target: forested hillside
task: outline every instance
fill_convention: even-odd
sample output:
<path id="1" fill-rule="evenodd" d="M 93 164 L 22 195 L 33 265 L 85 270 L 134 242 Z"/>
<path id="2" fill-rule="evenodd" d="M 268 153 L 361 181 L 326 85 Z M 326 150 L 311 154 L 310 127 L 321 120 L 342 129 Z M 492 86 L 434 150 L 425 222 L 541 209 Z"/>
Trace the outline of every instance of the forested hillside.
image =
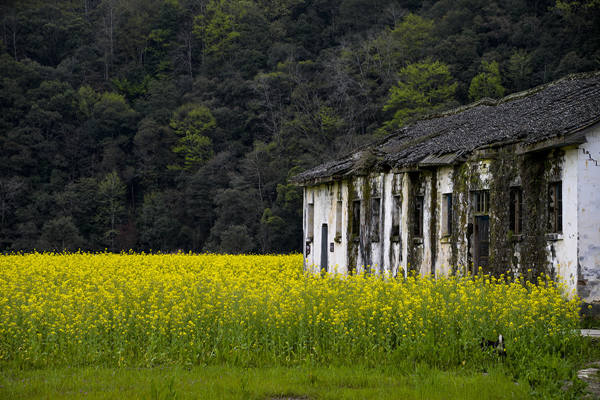
<path id="1" fill-rule="evenodd" d="M 577 72 L 600 69 L 600 0 L 536 0 L 104 0 L 4 1 L 0 7 L 0 250 L 62 249 L 119 250 L 124 249 L 241 252 L 284 252 L 301 250 L 301 189 L 287 183 L 288 178 L 299 171 L 335 157 L 426 114 L 486 97 L 499 97 Z"/>

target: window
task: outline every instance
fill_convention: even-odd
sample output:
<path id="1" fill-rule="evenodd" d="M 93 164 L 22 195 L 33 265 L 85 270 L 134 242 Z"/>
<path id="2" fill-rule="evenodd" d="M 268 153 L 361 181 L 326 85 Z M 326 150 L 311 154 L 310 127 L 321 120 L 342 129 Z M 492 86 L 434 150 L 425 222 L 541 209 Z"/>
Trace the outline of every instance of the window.
<path id="1" fill-rule="evenodd" d="M 482 190 L 480 191 L 476 191 L 472 192 L 472 205 L 474 213 L 479 214 L 487 214 L 489 211 L 489 190 Z"/>
<path id="2" fill-rule="evenodd" d="M 360 233 L 360 223 L 361 217 L 360 212 L 361 204 L 360 200 L 357 200 L 353 202 L 352 211 L 352 237 L 355 238 L 359 237 Z"/>
<path id="3" fill-rule="evenodd" d="M 308 204 L 307 214 L 306 229 L 306 239 L 312 241 L 314 237 L 314 204 L 310 203 L 312 204 Z"/>
<path id="4" fill-rule="evenodd" d="M 371 202 L 372 209 L 371 228 L 371 241 L 375 242 L 379 242 L 380 224 L 380 212 L 381 198 L 373 198 Z"/>
<path id="5" fill-rule="evenodd" d="M 452 208 L 452 193 L 442 195 L 442 236 L 448 236 L 452 234 L 452 221 L 453 217 Z"/>
<path id="6" fill-rule="evenodd" d="M 522 209 L 523 211 L 522 189 L 519 187 L 514 187 L 510 189 L 510 194 L 509 229 L 515 234 L 521 234 L 523 230 L 522 225 Z"/>
<path id="7" fill-rule="evenodd" d="M 391 237 L 392 241 L 399 241 L 400 231 L 401 209 L 401 203 L 400 196 L 394 196 L 393 199 L 392 222 L 392 228 Z"/>
<path id="8" fill-rule="evenodd" d="M 342 201 L 337 201 L 336 206 L 336 233 L 335 240 L 339 242 L 340 240 L 341 242 L 342 232 L 342 215 L 343 211 L 342 208 L 343 204 Z"/>
<path id="9" fill-rule="evenodd" d="M 414 236 L 419 238 L 423 236 L 423 214 L 424 196 L 415 196 L 414 210 L 413 231 Z"/>
<path id="10" fill-rule="evenodd" d="M 562 182 L 556 182 L 549 185 L 548 196 L 548 231 L 551 233 L 562 233 Z"/>

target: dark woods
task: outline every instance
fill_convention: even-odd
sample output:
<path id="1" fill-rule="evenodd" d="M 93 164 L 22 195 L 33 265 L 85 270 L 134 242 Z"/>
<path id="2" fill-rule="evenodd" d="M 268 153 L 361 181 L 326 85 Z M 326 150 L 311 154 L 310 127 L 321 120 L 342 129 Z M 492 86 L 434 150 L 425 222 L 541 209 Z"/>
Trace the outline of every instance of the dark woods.
<path id="1" fill-rule="evenodd" d="M 70 0 L 61 1 L 4 1 L 0 7 L 0 250 L 98 249 L 178 250 L 237 252 L 281 252 L 300 251 L 302 191 L 286 180 L 296 172 L 332 158 L 427 113 L 487 97 L 498 97 L 561 77 L 567 73 L 600 69 L 600 4 L 599 0 L 569 1 L 517 0 L 443 0 L 439 1 L 393 0 Z"/>

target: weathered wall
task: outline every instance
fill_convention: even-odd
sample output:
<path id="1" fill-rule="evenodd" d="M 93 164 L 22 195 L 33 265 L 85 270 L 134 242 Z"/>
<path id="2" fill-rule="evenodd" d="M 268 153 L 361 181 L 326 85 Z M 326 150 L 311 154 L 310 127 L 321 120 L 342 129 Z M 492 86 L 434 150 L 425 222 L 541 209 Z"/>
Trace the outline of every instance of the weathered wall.
<path id="1" fill-rule="evenodd" d="M 444 234 L 443 229 L 443 219 L 438 217 L 436 226 L 436 237 L 439 241 L 435 267 L 435 276 L 448 275 L 452 273 L 452 234 Z M 437 196 L 436 200 L 438 216 L 442 216 L 443 198 L 444 194 L 452 193 L 453 197 L 453 205 L 456 200 L 456 194 L 453 193 L 453 167 L 443 167 L 438 170 L 436 182 L 437 188 Z M 457 230 L 457 225 L 453 222 L 453 229 Z"/>
<path id="2" fill-rule="evenodd" d="M 471 199 L 473 190 L 490 190 L 490 265 L 487 272 L 500 273 L 510 270 L 515 274 L 533 278 L 540 273 L 560 276 L 569 289 L 575 289 L 586 302 L 600 302 L 600 126 L 586 132 L 586 144 L 517 155 L 514 147 L 491 149 L 474 154 L 470 160 L 458 165 L 407 172 L 377 173 L 305 188 L 304 216 L 305 240 L 312 247 L 309 255 L 304 248 L 306 268 L 318 272 L 321 264 L 321 232 L 323 223 L 328 225 L 328 271 L 342 273 L 365 271 L 390 276 L 404 276 L 412 271 L 425 275 L 469 274 L 474 272 L 473 261 L 472 224 L 474 220 Z M 562 181 L 562 233 L 547 234 L 548 202 L 548 183 Z M 508 228 L 508 192 L 514 185 L 523 189 L 523 233 L 515 236 Z M 444 234 L 442 217 L 443 195 L 452 192 L 452 234 Z M 423 234 L 421 238 L 414 237 L 414 200 L 416 195 L 423 196 Z M 352 232 L 353 203 L 360 200 L 360 232 Z M 307 239 L 308 206 L 314 204 L 313 241 Z M 374 208 L 378 203 L 379 225 Z M 337 220 L 341 214 L 341 228 Z M 338 212 L 338 201 L 342 202 Z"/>
<path id="3" fill-rule="evenodd" d="M 560 276 L 561 281 L 566 284 L 570 291 L 576 288 L 577 268 L 578 221 L 578 148 L 568 148 L 557 151 L 558 155 L 551 158 L 551 167 L 547 173 L 550 179 L 560 179 L 562 183 L 562 214 L 562 234 L 546 234 L 547 243 L 548 271 L 552 276 Z"/>
<path id="4" fill-rule="evenodd" d="M 578 150 L 577 164 L 578 180 L 577 191 L 579 200 L 577 222 L 579 230 L 578 257 L 579 268 L 578 285 L 578 292 L 585 302 L 592 303 L 600 303 L 600 125 L 596 125 L 586 132 L 587 143 L 581 144 Z"/>
<path id="5" fill-rule="evenodd" d="M 347 273 L 347 260 L 346 256 L 348 239 L 346 229 L 348 218 L 348 214 L 346 205 L 348 201 L 348 185 L 341 181 L 316 186 L 306 187 L 304 193 L 304 252 L 305 268 L 314 272 L 320 271 L 321 265 L 322 228 L 323 224 L 327 224 L 328 228 L 327 246 L 328 254 L 328 260 L 327 271 L 332 272 Z M 307 236 L 309 231 L 308 222 L 308 208 L 310 203 L 314 204 L 313 227 L 313 239 L 309 240 Z M 342 202 L 342 229 L 337 233 L 337 203 L 340 198 Z M 307 244 L 310 248 L 311 253 L 307 254 Z M 330 251 L 332 243 L 334 252 Z"/>

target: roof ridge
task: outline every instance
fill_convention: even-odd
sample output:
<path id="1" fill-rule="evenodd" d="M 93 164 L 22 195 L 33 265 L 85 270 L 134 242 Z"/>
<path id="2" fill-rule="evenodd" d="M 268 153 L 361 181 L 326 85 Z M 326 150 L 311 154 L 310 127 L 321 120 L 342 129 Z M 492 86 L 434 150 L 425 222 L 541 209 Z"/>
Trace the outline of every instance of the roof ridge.
<path id="1" fill-rule="evenodd" d="M 363 165 L 359 160 L 371 154 L 379 159 L 373 169 L 380 170 L 418 164 L 419 161 L 433 154 L 438 155 L 453 153 L 469 153 L 478 148 L 499 143 L 517 142 L 534 143 L 558 136 L 568 135 L 600 121 L 600 71 L 570 74 L 559 79 L 533 88 L 511 94 L 497 100 L 487 98 L 438 114 L 433 114 L 398 129 L 395 132 L 367 143 L 339 158 L 312 168 L 298 175 L 293 180 L 298 183 L 318 180 L 341 173 L 345 176 L 358 173 L 357 168 Z M 512 105 L 495 108 L 505 103 Z"/>
<path id="2" fill-rule="evenodd" d="M 528 97 L 536 93 L 570 80 L 578 80 L 600 76 L 600 71 L 596 71 L 579 73 L 571 73 L 557 80 L 549 82 L 527 89 L 504 96 L 503 98 L 497 99 L 486 97 L 474 102 L 448 110 L 442 112 L 429 114 L 422 118 L 414 122 L 415 123 L 422 120 L 426 120 L 444 117 L 456 114 L 482 105 L 495 106 Z"/>

